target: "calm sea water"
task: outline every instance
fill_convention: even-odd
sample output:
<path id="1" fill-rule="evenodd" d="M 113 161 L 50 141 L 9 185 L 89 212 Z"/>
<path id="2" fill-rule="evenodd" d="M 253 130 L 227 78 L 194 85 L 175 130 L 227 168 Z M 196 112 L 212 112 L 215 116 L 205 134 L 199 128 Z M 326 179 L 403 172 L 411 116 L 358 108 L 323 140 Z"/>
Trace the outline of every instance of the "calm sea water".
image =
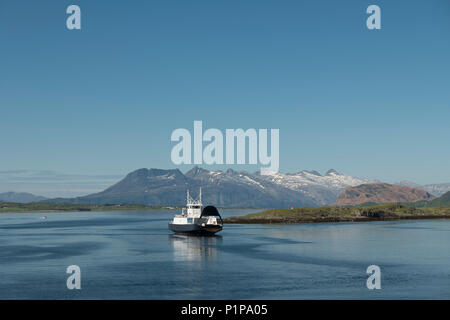
<path id="1" fill-rule="evenodd" d="M 143 212 L 28 213 L 0 214 L 0 299 L 242 299 L 385 299 L 389 298 L 410 299 L 450 299 L 450 220 L 355 223 L 338 223 L 283 225 L 227 225 L 218 237 L 193 237 L 172 235 L 166 227 L 174 211 L 148 211 Z M 381 267 L 382 290 L 367 290 L 366 285 L 366 268 L 373 264 Z M 81 269 L 81 290 L 68 290 L 66 286 L 66 267 L 77 264 Z M 242 215 L 250 210 L 223 210 L 223 216 Z"/>

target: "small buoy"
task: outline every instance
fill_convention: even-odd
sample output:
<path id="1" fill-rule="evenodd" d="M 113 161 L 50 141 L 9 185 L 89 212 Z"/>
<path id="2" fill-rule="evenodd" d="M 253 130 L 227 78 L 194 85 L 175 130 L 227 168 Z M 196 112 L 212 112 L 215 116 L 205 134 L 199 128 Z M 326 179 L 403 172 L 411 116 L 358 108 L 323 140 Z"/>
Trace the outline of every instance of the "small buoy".
<path id="1" fill-rule="evenodd" d="M 47 219 L 47 216 L 42 216 L 41 219 Z"/>

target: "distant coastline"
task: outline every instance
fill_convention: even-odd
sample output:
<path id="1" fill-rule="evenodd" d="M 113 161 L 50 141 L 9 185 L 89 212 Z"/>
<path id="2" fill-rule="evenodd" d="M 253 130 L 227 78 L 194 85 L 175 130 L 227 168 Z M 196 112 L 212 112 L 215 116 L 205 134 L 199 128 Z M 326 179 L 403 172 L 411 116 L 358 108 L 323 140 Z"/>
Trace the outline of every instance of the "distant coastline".
<path id="1" fill-rule="evenodd" d="M 183 206 L 152 206 L 137 204 L 105 204 L 101 205 L 97 204 L 88 204 L 66 203 L 38 202 L 26 203 L 0 202 L 0 213 L 22 213 L 45 212 L 92 212 L 115 211 L 135 211 L 142 210 L 140 211 L 163 210 L 181 210 Z M 257 210 L 261 208 L 247 207 L 223 208 L 218 207 L 219 210 L 230 209 L 248 209 Z"/>
<path id="2" fill-rule="evenodd" d="M 172 210 L 179 209 L 178 207 L 162 206 L 149 206 L 137 204 L 112 204 L 98 205 L 92 204 L 52 203 L 44 202 L 22 203 L 0 202 L 0 213 L 37 212 L 85 212 L 108 211 L 125 211 L 148 210 L 162 210 L 160 209 Z"/>
<path id="3" fill-rule="evenodd" d="M 305 223 L 342 222 L 356 222 L 379 221 L 403 220 L 420 219 L 450 219 L 450 207 L 416 208 L 405 205 L 392 203 L 361 207 L 308 207 L 289 209 L 273 209 L 238 217 L 229 217 L 224 219 L 224 223 L 231 224 L 282 224 Z"/>

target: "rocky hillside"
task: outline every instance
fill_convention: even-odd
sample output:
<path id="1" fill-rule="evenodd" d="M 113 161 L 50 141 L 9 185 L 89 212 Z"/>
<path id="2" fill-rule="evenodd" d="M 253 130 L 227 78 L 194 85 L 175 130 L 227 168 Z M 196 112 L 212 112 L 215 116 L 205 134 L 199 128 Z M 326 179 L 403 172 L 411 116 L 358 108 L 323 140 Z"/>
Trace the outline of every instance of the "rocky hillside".
<path id="1" fill-rule="evenodd" d="M 348 187 L 343 193 L 339 195 L 336 205 L 341 206 L 354 206 L 364 204 L 377 204 L 395 202 L 399 203 L 414 202 L 424 200 L 428 201 L 434 199 L 435 197 L 426 191 L 421 189 L 413 188 L 405 186 L 393 185 L 385 183 L 374 183 L 370 184 L 365 184 L 354 187 Z"/>
<path id="2" fill-rule="evenodd" d="M 450 191 L 444 194 L 440 197 L 431 201 L 431 206 L 450 206 Z"/>
<path id="3" fill-rule="evenodd" d="M 419 208 L 441 207 L 450 207 L 450 191 L 449 191 L 440 197 L 430 201 L 419 201 L 411 203 L 408 204 L 410 205 Z"/>

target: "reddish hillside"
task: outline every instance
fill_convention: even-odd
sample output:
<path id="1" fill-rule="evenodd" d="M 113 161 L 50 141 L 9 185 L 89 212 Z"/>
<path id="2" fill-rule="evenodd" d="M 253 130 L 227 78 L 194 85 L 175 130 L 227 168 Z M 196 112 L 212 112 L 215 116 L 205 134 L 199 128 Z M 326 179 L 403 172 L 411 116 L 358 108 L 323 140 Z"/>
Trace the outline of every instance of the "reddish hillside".
<path id="1" fill-rule="evenodd" d="M 435 197 L 429 193 L 422 189 L 412 188 L 404 186 L 392 185 L 385 183 L 374 183 L 372 184 L 365 184 L 354 187 L 348 187 L 343 193 L 339 195 L 336 205 L 341 206 L 352 206 L 367 203 L 377 203 L 375 204 L 394 202 L 413 202 L 423 200 L 433 200 Z"/>

